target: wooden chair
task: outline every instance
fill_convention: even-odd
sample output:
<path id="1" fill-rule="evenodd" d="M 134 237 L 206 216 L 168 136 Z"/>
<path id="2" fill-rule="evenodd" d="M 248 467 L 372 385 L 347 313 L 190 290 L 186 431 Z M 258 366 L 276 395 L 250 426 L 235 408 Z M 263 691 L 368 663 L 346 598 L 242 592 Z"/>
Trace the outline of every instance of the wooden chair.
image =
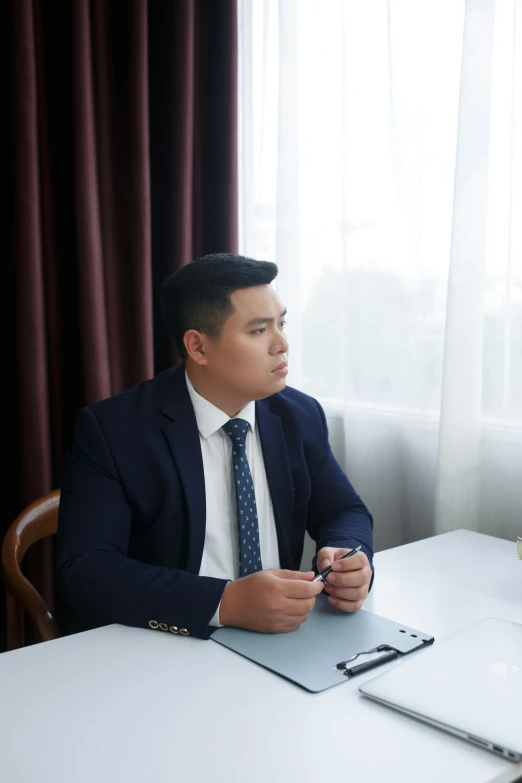
<path id="1" fill-rule="evenodd" d="M 9 527 L 4 537 L 1 556 L 6 592 L 6 615 L 7 649 L 12 650 L 23 646 L 24 611 L 28 612 L 35 624 L 43 642 L 61 637 L 59 628 L 49 608 L 42 597 L 21 571 L 21 563 L 30 546 L 45 537 L 56 534 L 57 527 L 60 490 L 56 489 L 38 499 L 24 509 Z"/>

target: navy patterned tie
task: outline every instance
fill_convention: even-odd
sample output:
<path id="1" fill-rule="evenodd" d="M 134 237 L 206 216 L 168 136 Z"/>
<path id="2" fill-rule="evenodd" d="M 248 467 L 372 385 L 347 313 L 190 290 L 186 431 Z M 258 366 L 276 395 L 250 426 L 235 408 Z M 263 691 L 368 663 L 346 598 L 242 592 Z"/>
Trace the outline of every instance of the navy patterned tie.
<path id="1" fill-rule="evenodd" d="M 240 566 L 239 570 L 240 578 L 262 570 L 257 509 L 252 478 L 246 454 L 246 440 L 249 424 L 248 422 L 239 418 L 234 418 L 222 427 L 232 442 L 232 454 L 233 476 L 235 487 L 238 521 Z"/>

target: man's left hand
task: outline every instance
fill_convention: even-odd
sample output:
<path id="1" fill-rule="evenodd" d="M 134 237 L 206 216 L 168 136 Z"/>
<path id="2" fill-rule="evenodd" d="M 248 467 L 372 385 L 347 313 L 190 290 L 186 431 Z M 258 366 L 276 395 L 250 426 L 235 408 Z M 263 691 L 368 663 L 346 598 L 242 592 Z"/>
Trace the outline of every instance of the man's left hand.
<path id="1" fill-rule="evenodd" d="M 317 565 L 320 573 L 332 565 L 332 571 L 326 578 L 325 591 L 329 593 L 328 601 L 337 608 L 346 612 L 355 612 L 359 610 L 368 594 L 372 572 L 367 556 L 361 551 L 351 557 L 341 560 L 342 556 L 347 554 L 351 550 L 347 548 L 341 548 L 325 547 L 318 552 Z"/>

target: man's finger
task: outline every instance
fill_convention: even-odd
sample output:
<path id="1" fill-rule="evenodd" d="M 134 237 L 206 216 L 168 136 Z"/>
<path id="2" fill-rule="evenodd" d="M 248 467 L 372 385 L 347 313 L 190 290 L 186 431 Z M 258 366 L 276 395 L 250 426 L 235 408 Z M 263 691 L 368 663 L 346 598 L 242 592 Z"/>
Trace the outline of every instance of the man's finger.
<path id="1" fill-rule="evenodd" d="M 273 569 L 272 572 L 275 576 L 281 579 L 290 580 L 298 580 L 311 581 L 315 575 L 313 571 L 303 572 L 298 571 L 294 571 L 287 569 Z"/>
<path id="2" fill-rule="evenodd" d="M 332 566 L 332 571 L 334 572 L 353 571 L 362 569 L 369 564 L 367 556 L 363 552 L 359 552 L 349 558 L 335 560 Z"/>
<path id="3" fill-rule="evenodd" d="M 363 604 L 363 601 L 357 602 L 347 601 L 332 597 L 328 597 L 328 602 L 338 609 L 344 612 L 350 613 L 354 613 L 360 610 Z"/>
<path id="4" fill-rule="evenodd" d="M 294 623 L 283 626 L 279 632 L 282 633 L 286 633 L 291 632 L 295 630 L 300 627 L 301 623 Z"/>
<path id="5" fill-rule="evenodd" d="M 285 580 L 283 584 L 283 595 L 287 598 L 293 598 L 297 599 L 310 598 L 317 596 L 322 592 L 324 586 L 322 581 L 314 582 L 305 582 L 301 580 Z"/>
<path id="6" fill-rule="evenodd" d="M 313 609 L 315 602 L 315 598 L 302 600 L 294 600 L 289 602 L 287 611 L 285 609 L 285 615 L 290 618 L 294 619 L 301 618 L 301 622 L 304 621 Z"/>
<path id="7" fill-rule="evenodd" d="M 353 571 L 335 572 L 331 571 L 326 578 L 326 583 L 332 585 L 337 585 L 354 588 L 369 584 L 371 580 L 371 570 L 369 566 L 364 568 Z"/>
<path id="8" fill-rule="evenodd" d="M 339 550 L 337 548 L 329 547 L 325 547 L 320 550 L 317 557 L 317 565 L 319 572 L 326 570 L 333 562 L 335 557 L 335 553 Z"/>
<path id="9" fill-rule="evenodd" d="M 364 601 L 368 595 L 368 585 L 353 588 L 339 587 L 327 585 L 325 587 L 326 592 L 333 597 L 352 602 Z"/>

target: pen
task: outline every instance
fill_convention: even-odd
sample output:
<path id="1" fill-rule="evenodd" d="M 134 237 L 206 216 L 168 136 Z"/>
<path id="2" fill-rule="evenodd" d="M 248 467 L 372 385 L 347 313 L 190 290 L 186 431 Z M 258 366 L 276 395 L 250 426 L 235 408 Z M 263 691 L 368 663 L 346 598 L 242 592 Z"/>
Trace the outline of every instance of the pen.
<path id="1" fill-rule="evenodd" d="M 332 570 L 331 566 L 324 571 L 318 574 L 311 582 L 324 581 L 328 575 Z M 339 562 L 339 560 L 345 559 L 352 556 L 358 552 L 362 548 L 359 546 L 352 550 L 334 562 Z"/>

